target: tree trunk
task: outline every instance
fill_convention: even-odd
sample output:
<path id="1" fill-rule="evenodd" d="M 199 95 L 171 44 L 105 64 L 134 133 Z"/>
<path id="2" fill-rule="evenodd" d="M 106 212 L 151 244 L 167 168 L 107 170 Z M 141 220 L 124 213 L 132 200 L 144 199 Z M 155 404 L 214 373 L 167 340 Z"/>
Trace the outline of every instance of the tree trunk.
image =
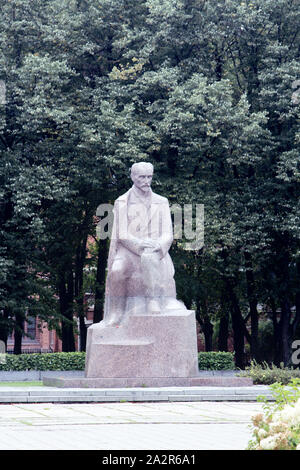
<path id="1" fill-rule="evenodd" d="M 0 312 L 0 341 L 2 341 L 5 345 L 5 351 L 7 348 L 7 341 L 9 332 L 8 329 L 8 325 L 10 314 L 9 310 L 6 306 L 3 310 L 3 312 Z"/>
<path id="2" fill-rule="evenodd" d="M 65 278 L 62 274 L 59 284 L 59 297 L 60 311 L 62 318 L 61 322 L 62 340 L 62 352 L 70 352 L 75 351 L 75 344 L 73 326 L 73 274 L 72 269 L 68 274 L 68 279 L 66 283 Z"/>
<path id="3" fill-rule="evenodd" d="M 81 299 L 77 302 L 78 308 L 79 323 L 80 339 L 79 350 L 82 351 L 86 351 L 87 329 L 87 327 L 84 320 L 85 316 L 84 313 L 84 309 L 83 300 Z"/>
<path id="4" fill-rule="evenodd" d="M 252 265 L 251 259 L 251 255 L 246 251 L 244 253 L 246 270 L 247 292 L 248 299 L 250 312 L 251 324 L 251 336 L 250 351 L 252 359 L 259 360 L 258 334 L 259 318 L 257 308 L 257 299 L 255 293 L 255 284 Z"/>
<path id="5" fill-rule="evenodd" d="M 205 350 L 208 351 L 212 351 L 213 349 L 213 326 L 211 322 L 210 322 L 208 318 L 205 318 L 204 322 L 202 327 L 205 339 Z"/>
<path id="6" fill-rule="evenodd" d="M 272 313 L 273 332 L 273 337 L 274 357 L 274 365 L 279 366 L 281 360 L 281 356 L 280 335 L 280 328 L 279 324 L 277 320 L 277 310 L 275 300 L 271 297 L 270 301 Z"/>
<path id="7" fill-rule="evenodd" d="M 231 314 L 233 331 L 234 342 L 234 346 L 236 365 L 239 368 L 243 369 L 245 366 L 245 361 L 244 340 L 244 335 L 242 331 L 239 315 L 236 314 L 236 309 L 238 308 L 239 309 L 238 305 L 237 305 L 232 308 Z"/>
<path id="8" fill-rule="evenodd" d="M 81 242 L 78 247 L 76 256 L 75 279 L 75 295 L 77 307 L 77 312 L 79 320 L 80 339 L 80 343 L 79 347 L 80 351 L 85 351 L 86 349 L 87 328 L 85 322 L 84 300 L 83 283 L 83 272 L 86 255 L 87 233 L 83 238 Z"/>
<path id="9" fill-rule="evenodd" d="M 17 355 L 21 354 L 22 352 L 22 341 L 24 329 L 24 315 L 21 313 L 16 313 L 15 316 L 14 340 L 14 348 L 13 353 Z"/>
<path id="10" fill-rule="evenodd" d="M 281 355 L 280 360 L 286 367 L 289 363 L 291 354 L 290 348 L 292 331 L 291 320 L 290 297 L 292 289 L 290 274 L 290 255 L 288 250 L 289 244 L 289 238 L 285 233 L 283 238 L 278 240 L 278 246 L 277 250 L 280 254 L 278 261 L 279 272 L 277 277 L 278 279 L 278 289 L 279 295 L 278 295 L 281 312 L 279 325 L 280 329 L 280 345 Z"/>
<path id="11" fill-rule="evenodd" d="M 228 350 L 228 330 L 229 320 L 227 312 L 223 312 L 221 317 L 220 320 L 219 328 L 218 345 L 218 350 L 221 351 L 227 352 Z"/>
<path id="12" fill-rule="evenodd" d="M 103 318 L 103 314 L 105 295 L 105 280 L 106 270 L 108 251 L 108 245 L 107 240 L 99 240 L 98 245 L 99 249 L 98 254 L 97 266 L 96 279 L 95 294 L 94 309 L 94 313 L 93 322 L 95 323 L 100 322 Z"/>
<path id="13" fill-rule="evenodd" d="M 213 347 L 213 326 L 211 322 L 210 321 L 209 316 L 207 310 L 207 306 L 205 301 L 197 301 L 197 307 L 196 318 L 198 321 L 200 325 L 205 338 L 205 350 L 208 351 L 212 351 Z"/>
<path id="14" fill-rule="evenodd" d="M 226 282 L 231 315 L 233 332 L 234 346 L 236 367 L 244 370 L 245 364 L 245 350 L 244 337 L 246 333 L 246 328 L 242 316 L 239 305 L 238 300 L 234 291 L 231 280 L 227 279 Z"/>
<path id="15" fill-rule="evenodd" d="M 297 330 L 298 326 L 300 323 L 300 262 L 297 263 L 296 284 L 295 304 L 296 310 L 295 315 L 291 328 L 291 332 L 292 340 L 297 339 L 299 339 L 295 337 Z"/>
<path id="16" fill-rule="evenodd" d="M 289 364 L 291 352 L 290 347 L 290 324 L 291 312 L 289 303 L 287 299 L 284 299 L 281 304 L 281 317 L 280 321 L 281 329 L 281 338 L 280 336 L 281 343 L 281 363 L 282 361 L 285 367 Z"/>
<path id="17" fill-rule="evenodd" d="M 219 325 L 218 346 L 218 350 L 221 351 L 227 352 L 228 350 L 228 340 L 229 320 L 228 311 L 226 299 L 226 295 L 224 291 L 222 291 L 220 301 L 220 321 Z"/>

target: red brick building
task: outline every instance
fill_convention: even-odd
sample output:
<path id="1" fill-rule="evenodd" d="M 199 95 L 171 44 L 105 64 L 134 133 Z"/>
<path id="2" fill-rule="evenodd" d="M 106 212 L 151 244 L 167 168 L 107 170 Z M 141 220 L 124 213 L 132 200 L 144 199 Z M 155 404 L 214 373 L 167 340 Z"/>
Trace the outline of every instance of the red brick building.
<path id="1" fill-rule="evenodd" d="M 22 340 L 22 352 L 25 353 L 50 352 L 57 352 L 61 351 L 61 341 L 58 336 L 55 330 L 49 330 L 46 322 L 40 322 L 38 318 L 32 317 L 29 322 L 25 322 L 24 326 L 24 330 L 25 334 Z M 8 338 L 7 345 L 7 351 L 12 352 L 14 348 L 14 336 L 13 334 Z"/>
<path id="2" fill-rule="evenodd" d="M 57 352 L 62 352 L 62 342 L 55 330 L 50 330 L 46 322 L 40 321 L 38 317 L 31 317 L 24 323 L 24 335 L 22 341 L 22 353 L 34 353 Z M 93 323 L 93 305 L 87 309 L 86 324 L 88 326 Z M 8 337 L 7 346 L 7 351 L 12 352 L 14 348 L 14 336 L 13 334 Z M 78 335 L 75 335 L 75 343 L 76 349 L 78 349 L 79 341 Z M 78 326 L 78 332 L 79 330 L 79 324 Z"/>

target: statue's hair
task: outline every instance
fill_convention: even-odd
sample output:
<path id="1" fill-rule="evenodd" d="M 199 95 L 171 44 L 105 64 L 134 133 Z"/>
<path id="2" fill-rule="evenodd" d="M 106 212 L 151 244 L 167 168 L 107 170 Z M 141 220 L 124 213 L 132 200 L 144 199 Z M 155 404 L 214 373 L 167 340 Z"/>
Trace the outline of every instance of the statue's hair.
<path id="1" fill-rule="evenodd" d="M 130 171 L 131 177 L 138 169 L 139 168 L 143 166 L 146 167 L 144 166 L 150 167 L 153 173 L 153 165 L 151 163 L 147 162 L 136 162 L 138 163 L 134 163 L 131 168 L 131 173 Z"/>

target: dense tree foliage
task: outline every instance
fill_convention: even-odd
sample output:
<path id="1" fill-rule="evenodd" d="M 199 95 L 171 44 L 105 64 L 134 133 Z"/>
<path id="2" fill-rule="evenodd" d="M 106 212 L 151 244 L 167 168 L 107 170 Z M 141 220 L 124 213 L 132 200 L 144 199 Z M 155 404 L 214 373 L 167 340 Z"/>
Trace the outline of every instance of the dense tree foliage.
<path id="1" fill-rule="evenodd" d="M 168 197 L 171 203 L 200 203 L 205 205 L 205 245 L 200 251 L 185 251 L 183 241 L 176 241 L 172 249 L 179 295 L 190 308 L 195 308 L 207 349 L 227 350 L 228 336 L 232 330 L 237 366 L 245 365 L 245 346 L 249 343 L 251 356 L 261 361 L 265 350 L 262 337 L 266 321 L 271 328 L 270 360 L 289 364 L 292 340 L 299 336 L 300 313 L 299 208 L 299 102 L 300 8 L 297 0 L 141 0 L 10 0 L 0 0 L 0 78 L 6 89 L 0 102 L 0 223 L 0 338 L 5 339 L 13 328 L 18 339 L 14 350 L 19 353 L 24 316 L 29 312 L 47 320 L 61 331 L 64 350 L 74 350 L 74 317 L 79 317 L 81 348 L 85 349 L 84 302 L 85 268 L 93 259 L 87 259 L 87 237 L 95 234 L 96 207 L 103 202 L 111 202 L 129 187 L 128 168 L 134 162 L 147 159 L 155 164 L 154 190 Z M 95 322 L 101 319 L 107 242 L 97 241 L 96 272 L 92 284 L 96 298 Z"/>

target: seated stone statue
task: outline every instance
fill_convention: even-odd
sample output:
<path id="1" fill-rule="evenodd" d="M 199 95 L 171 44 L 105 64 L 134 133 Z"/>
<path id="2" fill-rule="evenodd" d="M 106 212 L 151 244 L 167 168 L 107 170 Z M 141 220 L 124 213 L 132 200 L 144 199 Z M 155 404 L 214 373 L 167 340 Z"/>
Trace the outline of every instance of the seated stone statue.
<path id="1" fill-rule="evenodd" d="M 131 189 L 117 199 L 114 206 L 114 220 L 108 260 L 108 268 L 105 297 L 104 320 L 104 325 L 117 325 L 131 314 L 161 314 L 170 309 L 185 309 L 184 304 L 176 300 L 176 291 L 174 279 L 174 267 L 168 251 L 173 241 L 172 223 L 168 201 L 166 198 L 152 192 L 151 185 L 153 174 L 153 167 L 151 163 L 142 162 L 133 164 L 131 170 L 131 178 L 133 182 Z"/>

